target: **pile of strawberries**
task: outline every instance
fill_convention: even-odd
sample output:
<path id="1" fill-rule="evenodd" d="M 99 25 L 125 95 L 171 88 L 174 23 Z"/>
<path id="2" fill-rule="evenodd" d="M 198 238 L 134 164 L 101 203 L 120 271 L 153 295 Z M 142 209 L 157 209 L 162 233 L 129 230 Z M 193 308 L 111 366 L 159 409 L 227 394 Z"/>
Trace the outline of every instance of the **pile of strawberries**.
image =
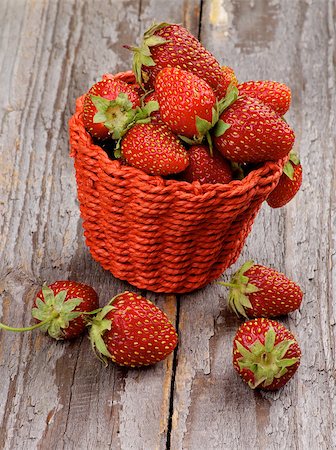
<path id="1" fill-rule="evenodd" d="M 103 148 L 113 148 L 113 158 L 120 158 L 123 164 L 135 167 L 150 175 L 174 178 L 179 182 L 229 183 L 234 179 L 241 178 L 265 161 L 287 158 L 288 162 L 278 185 L 266 201 L 273 207 L 283 206 L 293 197 L 301 185 L 302 169 L 296 155 L 291 152 L 294 142 L 294 133 L 283 117 L 290 105 L 291 93 L 286 85 L 272 81 L 251 81 L 239 84 L 232 69 L 228 67 L 221 67 L 214 57 L 181 25 L 162 23 L 153 26 L 146 32 L 140 48 L 128 47 L 134 52 L 133 69 L 137 83 L 129 84 L 112 76 L 106 76 L 92 87 L 85 96 L 83 118 L 86 129 Z M 100 308 L 97 293 L 88 285 L 70 281 L 58 281 L 42 288 L 36 297 L 32 311 L 36 324 L 27 327 L 16 328 L 0 323 L 0 328 L 10 331 L 28 331 L 39 328 L 55 339 L 70 339 L 80 336 L 87 328 L 94 352 L 105 363 L 110 360 L 119 365 L 136 367 L 153 364 L 166 358 L 177 347 L 177 332 L 166 315 L 146 298 L 127 291 L 116 296 L 106 305 Z M 251 388 L 278 389 L 292 377 L 300 363 L 301 351 L 293 334 L 273 318 L 292 312 L 300 307 L 303 295 L 301 288 L 276 270 L 247 261 L 233 276 L 230 282 L 218 282 L 230 289 L 228 299 L 229 307 L 246 320 L 238 330 L 233 343 L 233 366 L 242 378 Z"/>
<path id="2" fill-rule="evenodd" d="M 128 47 L 133 53 L 133 71 L 137 81 L 132 85 L 111 76 L 104 76 L 102 80 L 93 85 L 85 96 L 83 117 L 85 128 L 99 144 L 113 149 L 113 157 L 121 159 L 122 163 L 140 169 L 150 175 L 174 178 L 179 181 L 206 183 L 229 183 L 234 179 L 242 179 L 245 175 L 265 161 L 276 161 L 283 158 L 289 159 L 279 183 L 267 200 L 270 206 L 276 208 L 284 205 L 297 193 L 302 181 L 302 168 L 297 157 L 292 151 L 295 139 L 294 132 L 283 117 L 290 107 L 291 90 L 284 84 L 273 81 L 250 81 L 238 84 L 234 71 L 228 66 L 221 67 L 219 63 L 188 30 L 177 24 L 156 23 L 144 33 L 143 40 L 139 47 Z"/>

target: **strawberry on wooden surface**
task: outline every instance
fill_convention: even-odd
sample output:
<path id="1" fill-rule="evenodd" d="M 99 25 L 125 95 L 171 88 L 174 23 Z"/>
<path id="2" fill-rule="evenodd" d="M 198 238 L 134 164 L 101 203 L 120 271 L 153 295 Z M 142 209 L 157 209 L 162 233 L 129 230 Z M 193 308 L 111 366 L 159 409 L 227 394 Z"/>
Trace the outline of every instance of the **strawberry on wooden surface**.
<path id="1" fill-rule="evenodd" d="M 243 323 L 238 330 L 234 339 L 233 348 L 233 364 L 235 369 L 241 377 L 252 389 L 277 390 L 286 384 L 295 373 L 300 363 L 301 351 L 296 339 L 290 331 L 277 321 L 264 318 L 259 318 Z"/>
<path id="2" fill-rule="evenodd" d="M 224 157 L 235 162 L 260 162 L 270 160 L 277 160 L 284 157 L 289 153 L 293 146 L 295 138 L 293 130 L 289 126 L 278 114 L 259 100 L 246 96 L 238 99 L 220 115 L 220 119 L 214 130 L 214 144 Z"/>
<path id="3" fill-rule="evenodd" d="M 176 331 L 166 315 L 150 301 L 143 297 L 134 293 L 127 291 L 118 295 L 91 320 L 89 335 L 94 350 L 101 360 L 105 362 L 109 359 L 120 365 L 133 367 L 151 365 L 164 359 L 175 349 L 178 340 Z"/>
<path id="4" fill-rule="evenodd" d="M 285 164 L 283 173 L 280 178 L 278 184 L 268 197 L 267 200 L 268 205 L 274 208 L 279 208 L 284 206 L 292 200 L 299 190 L 301 186 L 302 182 L 302 167 L 300 163 L 299 159 L 295 153 L 291 153 L 289 161 Z"/>
<path id="5" fill-rule="evenodd" d="M 98 82 L 93 85 L 85 96 L 83 111 L 83 118 L 85 129 L 94 137 L 101 140 L 104 140 L 110 137 L 117 139 L 120 137 L 120 133 L 132 119 L 135 113 L 135 108 L 140 106 L 140 99 L 138 94 L 126 83 L 120 80 L 105 77 L 103 80 Z"/>
<path id="6" fill-rule="evenodd" d="M 289 87 L 285 84 L 274 81 L 265 80 L 263 81 L 249 81 L 242 83 L 237 86 L 240 96 L 245 95 L 255 98 L 261 101 L 281 116 L 283 116 L 288 110 L 290 106 L 291 98 L 291 91 Z"/>
<path id="7" fill-rule="evenodd" d="M 147 124 L 136 124 L 125 135 L 121 142 L 121 149 L 122 155 L 130 166 L 136 167 L 143 170 L 145 173 L 153 175 L 167 175 L 181 172 L 186 169 L 189 163 L 188 153 L 180 141 L 166 125 L 154 124 L 149 123 Z"/>
<path id="8" fill-rule="evenodd" d="M 233 180 L 233 172 L 230 163 L 226 160 L 215 150 L 213 156 L 210 155 L 210 149 L 205 145 L 196 145 L 191 147 L 188 151 L 189 159 L 189 165 L 186 170 L 182 174 L 182 179 L 189 182 L 198 181 L 202 184 L 207 183 L 214 184 L 219 183 L 226 184 Z"/>
<path id="9" fill-rule="evenodd" d="M 79 336 L 86 330 L 87 318 L 87 314 L 93 312 L 99 307 L 98 296 L 93 288 L 85 284 L 72 281 L 57 281 L 47 286 L 43 286 L 37 295 L 32 310 L 32 315 L 39 323 L 29 327 L 16 328 L 0 323 L 0 328 L 10 331 L 20 332 L 29 331 L 38 328 L 46 332 L 54 339 L 71 339 Z"/>
<path id="10" fill-rule="evenodd" d="M 205 80 L 214 91 L 218 99 L 223 98 L 232 79 L 232 75 L 222 69 L 220 65 L 213 55 L 203 47 L 201 43 L 185 28 L 178 24 L 161 23 L 152 25 L 145 33 L 140 47 L 128 47 L 134 52 L 133 63 L 133 70 L 140 85 L 144 82 L 149 89 L 154 87 L 154 82 L 156 77 L 161 70 L 166 67 L 177 67 L 192 73 Z"/>
<path id="11" fill-rule="evenodd" d="M 216 105 L 216 98 L 214 93 L 210 86 L 204 80 L 193 74 L 184 70 L 174 67 L 167 67 L 160 71 L 157 76 L 155 82 L 155 90 L 160 108 L 160 114 L 163 120 L 175 134 L 182 135 L 191 138 L 202 138 L 206 133 L 214 124 L 212 124 L 213 118 L 216 113 L 214 109 Z"/>
<path id="12" fill-rule="evenodd" d="M 283 274 L 271 268 L 256 264 L 252 261 L 246 261 L 241 267 L 232 277 L 230 282 L 218 282 L 219 284 L 230 288 L 229 295 L 229 306 L 236 314 L 247 318 L 252 317 L 275 317 L 287 314 L 296 310 L 300 307 L 303 296 L 303 292 L 299 286 Z"/>

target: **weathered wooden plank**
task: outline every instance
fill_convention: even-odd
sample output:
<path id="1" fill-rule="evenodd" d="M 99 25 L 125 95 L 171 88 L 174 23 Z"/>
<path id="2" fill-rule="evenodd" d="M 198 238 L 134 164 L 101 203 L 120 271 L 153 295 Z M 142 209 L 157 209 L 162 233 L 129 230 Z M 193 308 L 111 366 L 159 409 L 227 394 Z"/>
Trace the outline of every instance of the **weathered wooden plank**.
<path id="1" fill-rule="evenodd" d="M 0 172 L 0 308 L 2 321 L 16 325 L 30 322 L 30 308 L 36 291 L 43 281 L 67 278 L 89 282 L 96 288 L 103 304 L 113 295 L 130 287 L 125 283 L 115 280 L 92 260 L 83 242 L 72 162 L 68 154 L 67 122 L 74 109 L 75 98 L 82 93 L 104 72 L 128 70 L 131 57 L 121 44 L 135 42 L 140 34 L 155 18 L 184 22 L 197 31 L 199 11 L 198 1 L 185 1 L 176 6 L 163 1 L 99 0 L 91 3 L 83 0 L 41 1 L 1 1 L 0 95 L 1 105 Z M 0 333 L 0 375 L 3 381 L 0 388 L 0 447 L 5 449 L 36 448 L 70 449 L 75 448 L 152 449 L 165 448 L 169 415 L 172 357 L 152 368 L 138 371 L 114 367 L 104 368 L 91 356 L 87 339 L 72 343 L 56 344 L 38 333 L 24 336 L 7 333 Z M 176 314 L 175 297 L 149 294 L 150 298 L 167 312 L 174 323 Z"/>
<path id="2" fill-rule="evenodd" d="M 317 2 L 212 0 L 204 3 L 201 36 L 204 43 L 223 63 L 233 66 L 240 80 L 257 79 L 274 79 L 288 83 L 293 91 L 293 105 L 288 119 L 295 129 L 305 175 L 302 190 L 290 204 L 280 211 L 272 211 L 266 204 L 262 209 L 238 264 L 226 272 L 225 279 L 244 260 L 251 258 L 284 271 L 300 283 L 305 291 L 304 303 L 300 311 L 283 321 L 298 337 L 303 353 L 300 370 L 291 383 L 278 393 L 254 393 L 238 379 L 231 365 L 232 339 L 240 323 L 226 308 L 226 292 L 215 285 L 180 299 L 180 331 L 181 339 L 178 353 L 171 438 L 171 448 L 178 449 L 306 449 L 312 446 L 319 449 L 335 448 L 335 318 L 334 293 L 335 281 L 335 70 L 335 4 L 331 1 Z"/>
<path id="3" fill-rule="evenodd" d="M 333 289 L 336 285 L 335 266 L 335 158 L 332 149 L 335 140 L 334 5 L 332 1 L 316 2 L 211 0 L 203 2 L 202 40 L 218 57 L 235 68 L 240 79 L 272 77 L 289 83 L 293 89 L 293 108 L 289 117 L 296 130 L 306 176 L 302 193 L 282 211 L 272 211 L 266 206 L 262 209 L 240 262 L 249 256 L 282 269 L 302 284 L 306 292 L 305 303 L 301 311 L 285 321 L 298 336 L 304 353 L 301 369 L 290 385 L 277 394 L 254 394 L 238 380 L 231 366 L 231 340 L 240 322 L 226 310 L 226 293 L 215 285 L 181 299 L 180 335 L 171 432 L 168 445 L 173 449 L 268 448 L 306 448 L 313 443 L 318 448 L 333 448 L 336 444 L 334 425 L 335 351 Z M 141 31 L 155 18 L 185 23 L 197 36 L 200 6 L 198 1 L 96 1 L 31 2 L 1 1 L 0 92 L 1 108 L 0 165 L 0 287 L 2 320 L 15 324 L 28 323 L 34 293 L 42 281 L 65 277 L 88 281 L 99 291 L 103 304 L 112 295 L 128 287 L 126 283 L 116 281 L 92 261 L 83 242 L 71 160 L 68 156 L 67 121 L 74 107 L 74 99 L 106 70 L 126 70 L 130 55 L 118 44 L 134 42 Z M 22 336 L 0 333 L 0 373 L 3 381 L 0 390 L 0 448 L 93 448 L 150 449 L 166 447 L 172 362 L 171 358 L 151 369 L 139 371 L 110 367 L 105 370 L 90 356 L 87 338 L 78 343 L 55 344 L 39 334 Z M 173 297 L 151 295 L 152 299 L 175 319 L 176 307 Z"/>

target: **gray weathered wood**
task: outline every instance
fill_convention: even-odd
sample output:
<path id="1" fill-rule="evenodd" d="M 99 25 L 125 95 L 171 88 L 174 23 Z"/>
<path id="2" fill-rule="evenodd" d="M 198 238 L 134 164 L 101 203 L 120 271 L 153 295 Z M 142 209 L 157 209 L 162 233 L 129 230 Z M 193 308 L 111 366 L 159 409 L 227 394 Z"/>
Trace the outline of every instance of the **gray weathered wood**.
<path id="1" fill-rule="evenodd" d="M 281 269 L 302 285 L 305 295 L 301 310 L 283 321 L 297 336 L 303 351 L 301 367 L 296 377 L 279 393 L 255 393 L 238 380 L 231 363 L 232 340 L 240 322 L 226 308 L 226 291 L 215 285 L 182 299 L 179 326 L 182 337 L 178 353 L 171 438 L 172 448 L 195 449 L 305 449 L 309 448 L 330 449 L 336 447 L 335 420 L 335 294 L 335 166 L 335 31 L 334 27 L 335 3 L 331 1 L 306 2 L 302 1 L 256 1 L 214 0 L 205 4 L 203 10 L 201 36 L 204 43 L 223 63 L 235 67 L 239 80 L 260 79 L 274 79 L 288 83 L 293 91 L 293 104 L 288 118 L 296 131 L 297 143 L 304 169 L 304 180 L 302 190 L 292 202 L 281 210 L 271 210 L 267 205 L 263 206 L 243 253 L 236 265 L 226 272 L 224 279 L 247 258 Z"/>
<path id="2" fill-rule="evenodd" d="M 72 161 L 69 156 L 67 122 L 74 109 L 75 98 L 84 92 L 103 72 L 128 70 L 131 59 L 129 52 L 121 47 L 123 43 L 133 43 L 153 20 L 155 11 L 174 21 L 198 24 L 197 13 L 188 1 L 184 11 L 177 10 L 162 2 L 156 2 L 153 12 L 150 2 L 130 1 L 103 1 L 89 2 L 68 0 L 56 2 L 10 0 L 1 2 L 1 91 L 1 170 L 0 196 L 1 308 L 3 321 L 15 325 L 30 322 L 30 308 L 36 291 L 42 282 L 65 278 L 85 281 L 97 288 L 103 305 L 112 295 L 131 287 L 115 279 L 92 261 L 83 242 Z M 80 343 L 56 344 L 40 334 L 24 335 L 1 333 L 0 371 L 3 381 L 0 390 L 1 448 L 11 449 L 16 448 L 165 448 L 168 424 L 172 365 L 172 357 L 153 368 L 141 371 L 129 371 L 115 367 L 104 368 L 92 357 L 86 337 Z M 175 322 L 175 298 L 149 294 L 150 298 L 166 311 Z"/>
<path id="3" fill-rule="evenodd" d="M 200 29 L 202 41 L 223 63 L 233 66 L 240 80 L 272 78 L 289 84 L 293 91 L 293 106 L 288 116 L 295 129 L 305 175 L 302 191 L 288 206 L 279 211 L 263 206 L 240 260 L 224 276 L 225 280 L 246 257 L 285 271 L 302 285 L 306 293 L 301 310 L 284 321 L 298 337 L 303 353 L 301 368 L 291 383 L 278 393 L 254 393 L 238 379 L 231 365 L 232 339 L 240 322 L 226 308 L 226 291 L 215 284 L 181 298 L 177 306 L 174 296 L 148 295 L 178 323 L 180 341 L 175 365 L 172 357 L 152 368 L 144 370 L 128 370 L 111 365 L 107 370 L 91 355 L 87 337 L 72 343 L 55 343 L 39 333 L 21 335 L 0 332 L 0 449 L 166 449 L 210 450 L 225 449 L 330 449 L 336 447 L 335 414 L 335 311 L 333 291 L 336 287 L 335 258 L 335 105 L 335 5 L 332 0 L 310 1 L 272 0 L 181 0 L 170 2 L 163 0 L 62 0 L 58 1 L 2 0 L 0 4 L 0 236 L 0 309 L 2 321 L 16 325 L 30 323 L 30 308 L 36 291 L 43 282 L 64 278 L 86 281 L 98 290 L 102 305 L 116 293 L 131 287 L 126 283 L 116 280 L 91 259 L 83 241 L 72 162 L 68 154 L 67 122 L 74 109 L 74 100 L 105 72 L 126 70 L 130 63 L 130 55 L 120 44 L 134 42 L 154 19 L 184 23 L 196 36 Z"/>

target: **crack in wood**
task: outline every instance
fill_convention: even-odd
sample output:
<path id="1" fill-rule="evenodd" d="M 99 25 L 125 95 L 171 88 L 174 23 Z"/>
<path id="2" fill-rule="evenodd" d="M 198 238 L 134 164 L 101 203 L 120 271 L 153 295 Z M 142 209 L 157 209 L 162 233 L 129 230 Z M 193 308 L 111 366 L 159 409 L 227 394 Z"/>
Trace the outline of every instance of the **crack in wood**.
<path id="1" fill-rule="evenodd" d="M 202 26 L 203 12 L 204 0 L 200 0 L 199 9 L 199 17 L 198 30 L 197 37 L 201 42 L 202 40 Z"/>
<path id="2" fill-rule="evenodd" d="M 171 379 L 170 393 L 169 404 L 169 409 L 168 422 L 167 431 L 166 450 L 171 450 L 171 443 L 172 421 L 174 409 L 175 382 L 176 369 L 177 367 L 178 349 L 179 345 L 177 345 L 174 351 Z M 179 321 L 180 301 L 178 295 L 176 298 L 176 316 L 175 327 L 178 332 L 179 329 Z"/>
<path id="3" fill-rule="evenodd" d="M 74 369 L 73 369 L 71 382 L 69 388 L 70 395 L 69 396 L 67 412 L 66 414 L 65 427 L 63 434 L 63 437 L 65 437 L 67 433 L 70 413 L 71 407 L 71 402 L 73 394 L 73 388 L 75 380 L 78 363 L 80 352 L 80 344 L 84 338 L 80 338 L 80 341 L 77 350 L 75 361 Z"/>

